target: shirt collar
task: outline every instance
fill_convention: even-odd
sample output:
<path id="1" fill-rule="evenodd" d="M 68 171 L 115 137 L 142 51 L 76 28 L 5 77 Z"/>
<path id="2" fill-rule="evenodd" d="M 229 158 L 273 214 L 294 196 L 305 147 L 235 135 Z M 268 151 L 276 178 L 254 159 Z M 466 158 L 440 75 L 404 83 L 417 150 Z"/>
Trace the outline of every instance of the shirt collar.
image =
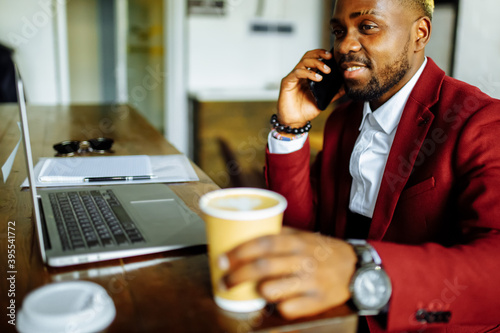
<path id="1" fill-rule="evenodd" d="M 369 102 L 364 102 L 363 119 L 359 128 L 360 132 L 363 127 L 366 119 L 367 119 L 369 114 L 372 114 L 372 117 L 378 124 L 386 134 L 392 133 L 398 125 L 407 101 L 411 93 L 423 71 L 427 63 L 427 57 L 419 69 L 409 81 L 394 95 L 374 112 L 371 110 Z"/>

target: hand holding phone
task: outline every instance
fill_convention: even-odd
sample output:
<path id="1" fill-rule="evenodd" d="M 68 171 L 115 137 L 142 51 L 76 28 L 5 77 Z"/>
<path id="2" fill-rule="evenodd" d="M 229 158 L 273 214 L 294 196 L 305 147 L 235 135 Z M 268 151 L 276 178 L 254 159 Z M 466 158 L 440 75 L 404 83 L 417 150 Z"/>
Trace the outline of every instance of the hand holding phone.
<path id="1" fill-rule="evenodd" d="M 328 76 L 323 73 L 323 67 L 326 62 L 332 68 L 328 73 L 339 71 L 334 60 L 321 60 L 333 57 L 323 49 L 316 49 L 306 52 L 299 62 L 289 74 L 282 79 L 278 101 L 278 116 L 281 122 L 293 128 L 301 127 L 321 114 L 321 113 L 333 99 L 341 96 L 341 92 L 336 92 L 337 89 L 331 89 Z M 339 73 L 330 75 L 336 79 L 332 80 L 338 83 L 338 88 L 342 87 L 342 80 L 336 81 L 343 76 Z M 317 81 L 320 75 L 325 76 L 324 79 L 310 87 L 310 81 Z M 324 106 L 320 101 L 326 100 Z M 328 92 L 328 98 L 323 92 Z M 317 100 L 320 102 L 318 109 Z"/>
<path id="2" fill-rule="evenodd" d="M 343 84 L 343 78 L 342 74 L 338 68 L 337 64 L 332 56 L 330 60 L 322 59 L 325 64 L 331 68 L 331 72 L 329 74 L 325 74 L 319 71 L 317 72 L 324 77 L 321 81 L 317 82 L 309 80 L 309 85 L 313 95 L 316 101 L 317 107 L 322 111 L 326 109 L 331 102 L 334 97 L 339 91 Z M 329 52 L 333 55 L 333 49 Z"/>

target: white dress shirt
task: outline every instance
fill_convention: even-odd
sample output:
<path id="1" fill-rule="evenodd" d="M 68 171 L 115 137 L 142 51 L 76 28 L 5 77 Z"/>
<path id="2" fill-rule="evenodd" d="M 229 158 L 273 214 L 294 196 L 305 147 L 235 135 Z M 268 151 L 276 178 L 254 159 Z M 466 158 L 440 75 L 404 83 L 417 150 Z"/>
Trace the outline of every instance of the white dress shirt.
<path id="1" fill-rule="evenodd" d="M 410 94 L 424 69 L 427 62 L 427 57 L 423 64 L 409 82 L 373 113 L 368 102 L 364 102 L 363 118 L 359 128 L 360 132 L 353 150 L 350 161 L 350 172 L 353 179 L 350 195 L 350 203 L 349 207 L 352 212 L 372 218 L 384 170 L 397 128 L 405 106 Z M 307 135 L 299 139 L 291 141 L 283 141 L 273 138 L 271 133 L 268 138 L 268 145 L 270 153 L 279 154 L 287 154 L 301 149 L 307 139 Z"/>

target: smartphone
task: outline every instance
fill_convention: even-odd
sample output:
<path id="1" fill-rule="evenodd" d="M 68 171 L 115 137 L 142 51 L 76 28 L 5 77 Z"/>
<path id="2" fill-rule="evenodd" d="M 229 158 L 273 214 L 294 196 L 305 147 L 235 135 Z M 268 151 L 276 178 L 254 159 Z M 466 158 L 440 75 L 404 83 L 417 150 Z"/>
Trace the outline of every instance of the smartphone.
<path id="1" fill-rule="evenodd" d="M 329 74 L 325 74 L 319 70 L 316 72 L 323 76 L 323 80 L 319 82 L 309 80 L 309 85 L 313 95 L 316 101 L 317 107 L 322 111 L 326 109 L 334 97 L 338 92 L 344 83 L 342 74 L 338 68 L 337 63 L 333 57 L 329 60 L 323 59 L 323 62 L 331 68 L 331 72 Z M 333 49 L 329 52 L 333 54 Z"/>

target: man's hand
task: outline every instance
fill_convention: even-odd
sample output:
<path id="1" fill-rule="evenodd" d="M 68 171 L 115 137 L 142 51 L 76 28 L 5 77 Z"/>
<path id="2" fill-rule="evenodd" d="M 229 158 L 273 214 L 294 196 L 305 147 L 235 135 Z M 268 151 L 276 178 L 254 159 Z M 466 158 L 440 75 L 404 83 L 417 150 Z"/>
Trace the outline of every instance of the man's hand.
<path id="1" fill-rule="evenodd" d="M 260 294 L 270 303 L 277 303 L 277 307 L 283 317 L 289 319 L 318 314 L 332 307 L 343 304 L 350 298 L 349 283 L 354 273 L 357 259 L 353 249 L 349 244 L 341 240 L 320 235 L 315 233 L 299 231 L 285 227 L 281 234 L 261 237 L 243 244 L 237 247 L 219 258 L 219 265 L 221 269 L 227 271 L 220 284 L 222 288 L 229 288 L 245 281 L 257 281 Z"/>
<path id="2" fill-rule="evenodd" d="M 314 97 L 311 93 L 307 79 L 318 82 L 322 80 L 322 76 L 315 71 L 318 70 L 327 75 L 332 70 L 319 59 L 330 59 L 334 56 L 325 50 L 319 49 L 307 52 L 289 75 L 282 79 L 278 104 L 278 117 L 279 123 L 290 126 L 295 128 L 304 126 L 307 122 L 317 117 L 322 112 L 317 107 Z M 332 100 L 332 102 L 342 97 L 345 93 L 342 88 L 337 95 Z"/>

